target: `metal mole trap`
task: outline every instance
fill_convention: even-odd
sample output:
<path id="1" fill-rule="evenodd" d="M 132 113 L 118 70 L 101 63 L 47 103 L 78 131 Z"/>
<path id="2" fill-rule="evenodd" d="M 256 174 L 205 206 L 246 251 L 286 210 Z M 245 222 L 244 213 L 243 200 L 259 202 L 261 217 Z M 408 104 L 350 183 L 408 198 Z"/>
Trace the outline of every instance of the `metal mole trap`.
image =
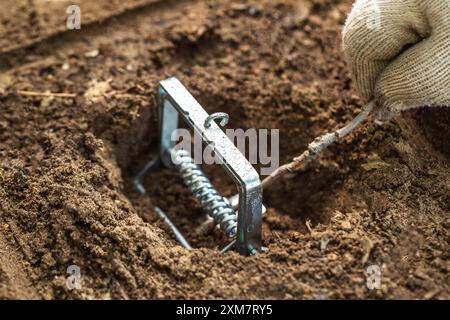
<path id="1" fill-rule="evenodd" d="M 158 159 L 149 162 L 141 172 L 135 177 L 135 184 L 140 193 L 146 193 L 142 181 L 147 173 L 158 168 L 161 164 L 168 168 L 178 170 L 185 184 L 201 203 L 203 209 L 214 222 L 232 241 L 222 249 L 222 253 L 235 247 L 241 255 L 252 255 L 265 249 L 261 247 L 263 206 L 262 201 L 262 185 L 258 174 L 244 156 L 234 145 L 216 123 L 214 119 L 220 119 L 223 127 L 228 121 L 228 115 L 223 113 L 217 113 L 209 115 L 181 83 L 175 77 L 160 82 L 158 92 L 160 151 Z M 177 129 L 180 117 L 201 137 L 203 142 L 212 148 L 221 165 L 237 185 L 239 194 L 229 199 L 222 197 L 213 186 L 197 164 L 187 151 L 174 148 L 176 143 L 171 141 L 171 134 Z M 156 207 L 155 210 L 162 219 L 170 226 L 179 242 L 186 248 L 191 248 L 188 242 L 161 209 Z"/>

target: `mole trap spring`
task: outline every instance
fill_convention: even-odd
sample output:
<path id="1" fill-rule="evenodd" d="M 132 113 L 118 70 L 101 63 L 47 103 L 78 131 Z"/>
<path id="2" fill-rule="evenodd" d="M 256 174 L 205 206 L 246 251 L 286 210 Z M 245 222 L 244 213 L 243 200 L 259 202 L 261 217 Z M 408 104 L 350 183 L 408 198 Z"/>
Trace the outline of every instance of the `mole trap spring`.
<path id="1" fill-rule="evenodd" d="M 142 182 L 145 176 L 151 171 L 157 169 L 161 165 L 178 171 L 186 185 L 200 202 L 203 209 L 219 228 L 231 239 L 230 243 L 223 248 L 221 252 L 225 252 L 232 248 L 236 248 L 241 255 L 252 255 L 266 249 L 261 247 L 262 235 L 262 217 L 264 208 L 262 202 L 262 186 L 258 173 L 215 122 L 214 119 L 221 119 L 220 125 L 224 126 L 228 121 L 228 115 L 224 113 L 216 113 L 209 115 L 181 83 L 175 77 L 160 82 L 158 92 L 159 127 L 160 149 L 158 158 L 150 161 L 135 178 L 135 185 L 142 194 L 146 192 Z M 171 141 L 171 135 L 177 129 L 180 117 L 201 137 L 203 142 L 212 148 L 221 165 L 237 185 L 239 194 L 228 199 L 221 196 L 187 151 L 175 148 L 175 142 Z M 160 208 L 155 207 L 155 211 L 171 229 L 179 242 L 186 248 L 192 248 L 181 233 Z"/>

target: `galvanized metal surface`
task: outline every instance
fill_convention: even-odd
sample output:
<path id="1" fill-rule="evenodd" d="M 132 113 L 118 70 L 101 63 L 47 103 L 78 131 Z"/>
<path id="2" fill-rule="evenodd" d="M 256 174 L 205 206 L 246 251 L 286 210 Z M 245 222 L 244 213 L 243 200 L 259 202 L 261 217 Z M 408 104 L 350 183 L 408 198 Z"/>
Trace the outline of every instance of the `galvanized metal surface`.
<path id="1" fill-rule="evenodd" d="M 134 180 L 137 190 L 142 193 L 146 192 L 142 180 L 151 171 L 159 168 L 161 164 L 169 168 L 178 169 L 188 187 L 192 190 L 209 214 L 234 240 L 221 251 L 225 252 L 235 246 L 241 255 L 252 255 L 262 250 L 261 246 L 262 236 L 262 216 L 264 208 L 262 204 L 262 186 L 259 176 L 253 167 L 213 120 L 221 119 L 220 125 L 224 126 L 228 123 L 229 117 L 226 113 L 216 113 L 209 115 L 181 83 L 175 77 L 160 82 L 158 93 L 160 145 L 159 158 L 149 162 Z M 174 131 L 178 129 L 180 116 L 201 138 L 203 142 L 210 147 L 227 173 L 231 176 L 237 186 L 239 193 L 229 200 L 221 197 L 201 172 L 192 159 L 174 149 L 176 143 L 170 139 Z M 190 244 L 163 211 L 158 207 L 153 208 L 163 220 L 171 228 L 179 242 L 185 247 L 191 249 Z M 185 162 L 183 166 L 178 165 L 172 160 L 177 157 Z"/>
<path id="2" fill-rule="evenodd" d="M 160 82 L 159 95 L 158 99 L 160 112 L 160 153 L 162 162 L 169 167 L 174 167 L 171 158 L 171 153 L 174 143 L 171 139 L 172 132 L 178 128 L 179 116 L 198 134 L 202 137 L 203 142 L 212 148 L 220 163 L 238 186 L 239 200 L 236 246 L 241 255 L 251 255 L 261 250 L 262 232 L 262 186 L 258 173 L 214 121 L 209 121 L 211 118 L 198 102 L 176 78 L 171 78 Z M 206 123 L 208 127 L 204 128 Z"/>

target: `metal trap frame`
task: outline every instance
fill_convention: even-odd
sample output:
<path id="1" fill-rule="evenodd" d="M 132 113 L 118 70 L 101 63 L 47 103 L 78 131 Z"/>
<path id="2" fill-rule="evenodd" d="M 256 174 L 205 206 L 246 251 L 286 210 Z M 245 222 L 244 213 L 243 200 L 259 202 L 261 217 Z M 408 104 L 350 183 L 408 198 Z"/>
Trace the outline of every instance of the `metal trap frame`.
<path id="1" fill-rule="evenodd" d="M 161 165 L 178 171 L 186 185 L 201 203 L 203 209 L 219 228 L 223 230 L 232 241 L 220 251 L 224 252 L 234 247 L 243 256 L 253 255 L 265 249 L 261 247 L 262 237 L 262 224 L 263 206 L 262 202 L 263 192 L 261 181 L 259 175 L 245 157 L 219 127 L 214 120 L 221 119 L 220 125 L 225 126 L 228 121 L 228 115 L 224 113 L 216 113 L 209 115 L 183 85 L 180 81 L 175 78 L 160 81 L 158 91 L 159 133 L 160 145 L 158 158 L 150 161 L 140 173 L 135 177 L 135 185 L 142 194 L 146 192 L 142 182 L 143 178 L 151 171 L 157 169 Z M 203 142 L 212 149 L 219 160 L 220 164 L 237 185 L 239 194 L 229 199 L 220 196 L 208 179 L 188 153 L 184 150 L 175 148 L 175 142 L 171 141 L 171 135 L 179 126 L 179 117 L 187 123 L 192 130 L 201 137 Z M 160 208 L 154 207 L 157 214 L 170 226 L 179 242 L 185 247 L 190 249 L 191 247 L 181 233 Z"/>

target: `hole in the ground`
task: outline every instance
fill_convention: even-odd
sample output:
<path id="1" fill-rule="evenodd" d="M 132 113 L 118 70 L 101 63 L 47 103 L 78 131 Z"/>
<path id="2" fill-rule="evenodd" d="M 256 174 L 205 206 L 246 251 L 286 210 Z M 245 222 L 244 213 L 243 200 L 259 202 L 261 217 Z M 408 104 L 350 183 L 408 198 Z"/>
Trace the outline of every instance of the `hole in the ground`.
<path id="1" fill-rule="evenodd" d="M 417 123 L 422 129 L 424 136 L 427 140 L 434 148 L 440 152 L 445 155 L 450 155 L 450 150 L 448 147 L 448 139 L 450 132 L 450 109 L 446 108 L 424 108 L 418 110 L 413 113 L 413 117 Z"/>
<path id="2" fill-rule="evenodd" d="M 142 111 L 140 117 L 132 123 L 127 133 L 121 136 L 117 144 L 116 155 L 122 170 L 125 186 L 125 193 L 140 214 L 147 222 L 156 224 L 171 234 L 170 230 L 153 211 L 153 206 L 158 206 L 164 211 L 191 243 L 194 247 L 219 248 L 227 244 L 228 240 L 223 232 L 215 228 L 206 233 L 199 234 L 197 230 L 207 217 L 198 202 L 184 185 L 177 172 L 164 168 L 149 174 L 144 181 L 148 193 L 144 196 L 140 196 L 133 183 L 133 179 L 151 158 L 158 154 L 157 110 L 156 102 Z M 305 231 L 304 223 L 307 219 L 315 223 L 328 223 L 334 194 L 339 187 L 342 178 L 337 170 L 333 170 L 331 166 L 304 173 L 293 180 L 281 183 L 264 193 L 264 203 L 273 217 L 265 219 L 265 230 L 290 231 Z M 231 120 L 228 127 L 245 129 L 258 122 L 260 128 L 277 128 L 277 123 L 273 123 L 274 115 L 266 110 L 256 114 L 253 108 L 251 118 L 246 110 L 237 101 L 229 100 L 224 101 L 221 97 L 204 94 L 198 100 L 209 113 L 220 111 L 229 113 Z M 220 165 L 203 166 L 204 171 L 221 194 L 228 197 L 236 193 L 236 188 L 232 180 Z M 312 125 L 307 123 L 301 124 L 293 122 L 297 127 L 294 131 L 289 125 L 280 127 L 280 139 L 285 140 L 280 142 L 280 153 L 282 160 L 291 158 L 298 153 L 298 142 L 295 150 L 291 149 L 292 144 L 285 142 L 298 139 L 298 127 L 307 128 Z M 311 137 L 303 137 L 305 146 Z"/>

